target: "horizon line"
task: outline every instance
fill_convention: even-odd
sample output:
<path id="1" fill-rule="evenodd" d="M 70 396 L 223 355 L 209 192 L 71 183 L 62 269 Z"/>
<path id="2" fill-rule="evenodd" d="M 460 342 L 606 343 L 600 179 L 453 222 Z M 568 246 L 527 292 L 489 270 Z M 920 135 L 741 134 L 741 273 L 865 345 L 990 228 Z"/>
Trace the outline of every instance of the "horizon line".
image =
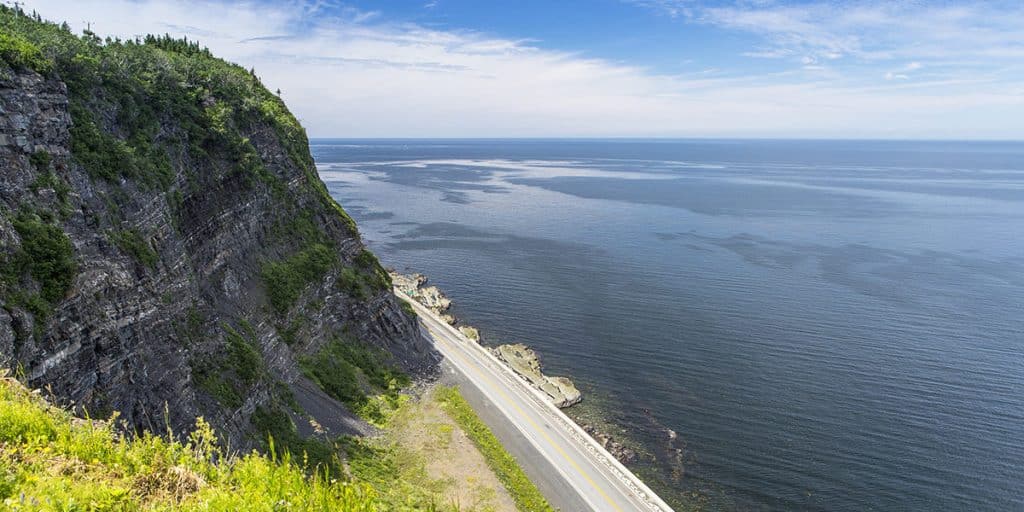
<path id="1" fill-rule="evenodd" d="M 470 136 L 462 137 L 453 136 L 443 137 L 397 136 L 376 137 L 358 136 L 309 136 L 308 140 L 330 140 L 397 141 L 401 140 L 420 141 L 442 141 L 465 140 L 490 141 L 519 141 L 542 140 L 555 141 L 559 140 L 570 141 L 696 141 L 776 141 L 807 142 L 980 142 L 1003 143 L 1024 143 L 1024 139 L 970 138 L 883 138 L 861 137 L 737 137 L 715 136 L 533 136 L 477 137 Z"/>

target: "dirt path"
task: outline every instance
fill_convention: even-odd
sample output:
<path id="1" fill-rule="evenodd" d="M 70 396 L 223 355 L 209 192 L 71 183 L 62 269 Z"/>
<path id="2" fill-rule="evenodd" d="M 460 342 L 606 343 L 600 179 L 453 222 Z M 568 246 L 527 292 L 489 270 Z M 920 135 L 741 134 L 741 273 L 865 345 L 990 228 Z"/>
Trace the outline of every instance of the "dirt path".
<path id="1" fill-rule="evenodd" d="M 428 478 L 445 484 L 444 494 L 464 511 L 495 512 L 517 512 L 514 502 L 471 441 L 441 407 L 436 398 L 433 386 L 416 403 L 393 420 L 391 434 L 401 446 L 423 457 Z"/>

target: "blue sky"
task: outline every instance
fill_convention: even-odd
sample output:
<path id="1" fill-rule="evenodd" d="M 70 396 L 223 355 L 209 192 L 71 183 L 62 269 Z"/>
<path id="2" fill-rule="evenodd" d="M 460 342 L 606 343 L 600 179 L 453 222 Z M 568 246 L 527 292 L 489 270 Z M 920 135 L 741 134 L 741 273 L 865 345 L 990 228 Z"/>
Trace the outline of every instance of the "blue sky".
<path id="1" fill-rule="evenodd" d="M 1024 139 L 1024 1 L 945 1 L 723 0 L 712 2 L 681 0 L 626 0 L 486 2 L 463 0 L 340 2 L 328 0 L 258 1 L 131 0 L 32 0 L 23 3 L 47 17 L 81 27 L 88 21 L 98 33 L 127 37 L 144 32 L 170 33 L 200 40 L 219 55 L 256 70 L 270 87 L 278 88 L 313 136 L 366 137 L 739 137 Z"/>

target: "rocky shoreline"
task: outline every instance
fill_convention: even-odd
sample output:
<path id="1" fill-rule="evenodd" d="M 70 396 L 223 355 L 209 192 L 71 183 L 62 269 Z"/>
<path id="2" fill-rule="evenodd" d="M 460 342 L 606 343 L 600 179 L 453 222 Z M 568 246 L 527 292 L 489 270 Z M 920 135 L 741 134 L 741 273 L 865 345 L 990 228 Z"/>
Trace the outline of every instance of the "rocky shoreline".
<path id="1" fill-rule="evenodd" d="M 457 319 L 446 311 L 452 306 L 450 301 L 437 286 L 425 286 L 428 281 L 427 277 L 419 273 L 409 274 L 401 274 L 389 269 L 389 271 L 393 286 L 398 288 L 400 292 L 415 300 L 435 313 L 444 321 L 453 326 L 457 323 Z"/>
<path id="2" fill-rule="evenodd" d="M 539 358 L 533 350 L 523 343 L 500 345 L 491 349 L 497 358 L 526 380 L 534 387 L 547 395 L 555 406 L 562 408 L 569 407 L 578 403 L 582 400 L 582 395 L 569 378 L 557 376 L 548 376 L 543 373 Z"/>
<path id="3" fill-rule="evenodd" d="M 567 408 L 582 402 L 582 394 L 569 378 L 560 376 L 548 376 L 543 373 L 540 359 L 534 350 L 522 343 L 497 345 L 488 349 L 499 359 L 538 390 L 545 394 L 556 407 Z M 470 340 L 480 343 L 481 335 L 478 329 L 460 322 L 456 317 L 449 312 L 452 302 L 437 286 L 427 286 L 428 278 L 420 273 L 403 274 L 390 270 L 392 281 L 398 291 L 415 300 L 429 309 L 450 325 L 455 327 Z M 622 463 L 634 462 L 638 456 L 637 452 L 594 424 L 574 419 L 581 427 Z"/>
<path id="4" fill-rule="evenodd" d="M 535 388 L 544 393 L 556 407 L 565 408 L 579 403 L 583 396 L 568 377 L 544 375 L 538 354 L 522 343 L 500 345 L 489 349 L 492 353 Z M 393 284 L 400 292 L 422 304 L 436 314 L 444 321 L 458 328 L 460 332 L 468 338 L 478 343 L 482 340 L 477 328 L 464 324 L 459 325 L 459 321 L 448 312 L 453 302 L 436 286 L 427 286 L 428 278 L 421 274 L 401 274 L 394 271 L 389 271 Z"/>

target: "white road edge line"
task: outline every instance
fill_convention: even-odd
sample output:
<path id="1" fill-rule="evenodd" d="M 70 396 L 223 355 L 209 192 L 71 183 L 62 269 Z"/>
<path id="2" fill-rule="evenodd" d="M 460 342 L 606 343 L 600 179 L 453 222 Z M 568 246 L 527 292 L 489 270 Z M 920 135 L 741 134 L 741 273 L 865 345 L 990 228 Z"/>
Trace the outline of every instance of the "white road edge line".
<path id="1" fill-rule="evenodd" d="M 540 455 L 545 458 L 549 457 L 539 448 L 542 444 L 533 434 L 527 426 L 519 424 L 514 418 L 514 414 L 509 414 L 508 407 L 499 401 L 489 397 L 489 393 L 482 388 L 478 388 L 483 395 L 491 400 L 495 407 L 499 409 L 506 418 L 511 421 L 522 436 L 528 439 L 530 443 L 538 449 Z M 556 464 L 552 462 L 551 465 L 568 483 L 572 481 L 570 475 L 564 470 L 560 464 Z M 578 493 L 579 497 L 590 506 L 592 510 L 601 510 L 590 499 L 587 493 Z M 466 370 L 459 368 L 467 378 L 471 378 Z M 459 367 L 459 363 L 452 361 L 453 366 Z M 429 327 L 423 326 L 428 330 L 427 334 L 433 336 L 430 332 Z"/>
<path id="2" fill-rule="evenodd" d="M 673 509 L 636 476 L 616 459 L 602 446 L 549 400 L 547 396 L 529 384 L 524 378 L 513 371 L 488 350 L 478 343 L 469 339 L 459 331 L 439 318 L 429 309 L 403 294 L 396 287 L 393 292 L 399 299 L 407 302 L 419 313 L 431 318 L 457 339 L 464 342 L 471 350 L 475 349 L 491 361 L 495 366 L 514 378 L 524 388 L 556 419 L 560 425 L 569 430 L 573 438 L 584 444 L 587 450 L 633 493 L 635 497 L 649 509 L 655 512 L 674 512 Z"/>

